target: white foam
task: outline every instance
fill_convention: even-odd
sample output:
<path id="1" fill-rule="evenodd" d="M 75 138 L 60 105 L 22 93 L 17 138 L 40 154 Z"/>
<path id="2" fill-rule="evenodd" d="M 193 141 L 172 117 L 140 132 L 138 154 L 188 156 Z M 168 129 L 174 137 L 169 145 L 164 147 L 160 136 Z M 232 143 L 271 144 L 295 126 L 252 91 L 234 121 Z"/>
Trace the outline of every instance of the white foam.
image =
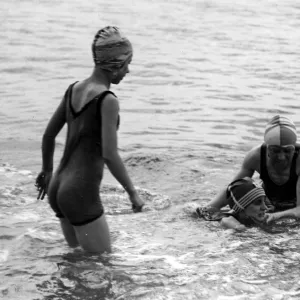
<path id="1" fill-rule="evenodd" d="M 19 170 L 16 168 L 8 164 L 3 164 L 2 168 L 1 166 L 0 169 L 0 173 L 4 173 L 4 176 L 8 178 L 10 178 L 14 176 L 15 175 L 19 175 L 26 176 L 30 178 L 32 177 L 32 172 L 29 170 Z"/>
<path id="2" fill-rule="evenodd" d="M 132 255 L 128 253 L 126 255 L 127 261 L 138 262 L 144 261 L 142 262 L 149 261 L 156 261 L 160 260 L 166 261 L 164 262 L 168 264 L 174 269 L 187 269 L 187 265 L 182 263 L 178 261 L 179 259 L 174 256 L 168 255 L 144 255 L 146 254 L 140 255 Z M 123 258 L 124 254 L 124 252 L 122 256 Z M 118 255 L 113 255 L 116 256 L 120 256 Z"/>
<path id="3" fill-rule="evenodd" d="M 18 173 L 22 175 L 30 175 L 33 173 L 31 171 L 27 170 L 19 170 Z"/>
<path id="4" fill-rule="evenodd" d="M 6 171 L 4 175 L 8 178 L 9 178 L 13 177 L 16 173 L 17 172 L 12 172 L 6 173 Z"/>
<path id="5" fill-rule="evenodd" d="M 170 265 L 171 265 L 172 268 L 177 269 L 187 269 L 187 265 L 182 263 L 178 262 L 176 258 L 172 256 L 165 256 L 164 258 L 166 262 Z"/>
<path id="6" fill-rule="evenodd" d="M 7 261 L 9 254 L 9 250 L 5 249 L 4 250 L 0 250 L 0 263 L 5 263 L 3 262 Z"/>
<path id="7" fill-rule="evenodd" d="M 54 241 L 59 239 L 63 236 L 62 235 L 60 231 L 55 231 L 51 230 L 43 231 L 42 229 L 32 228 L 28 228 L 26 234 L 34 238 L 37 238 L 45 240 L 50 240 Z"/>
<path id="8" fill-rule="evenodd" d="M 20 214 L 16 214 L 12 217 L 15 219 L 23 221 L 31 221 L 31 222 L 40 220 L 41 217 L 39 215 L 32 212 L 26 211 L 22 212 L 18 213 Z"/>

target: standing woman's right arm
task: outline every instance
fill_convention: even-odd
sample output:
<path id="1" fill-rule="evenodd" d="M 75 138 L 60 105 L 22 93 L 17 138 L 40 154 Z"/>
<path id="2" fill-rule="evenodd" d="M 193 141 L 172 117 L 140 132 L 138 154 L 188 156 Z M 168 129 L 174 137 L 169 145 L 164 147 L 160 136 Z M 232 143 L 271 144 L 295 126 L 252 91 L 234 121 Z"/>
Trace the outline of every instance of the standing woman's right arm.
<path id="1" fill-rule="evenodd" d="M 55 139 L 58 134 L 63 127 L 66 122 L 66 112 L 65 97 L 64 97 L 49 122 L 44 133 L 42 141 L 42 170 L 39 174 L 36 180 L 36 186 L 39 192 L 37 199 L 43 199 L 47 191 L 48 185 L 52 176 L 53 168 L 53 160 L 55 145 Z"/>
<path id="2" fill-rule="evenodd" d="M 129 177 L 126 169 L 120 156 L 118 152 L 117 141 L 117 126 L 119 111 L 119 106 L 118 101 L 113 95 L 109 94 L 103 100 L 101 108 L 102 130 L 102 153 L 105 163 L 109 169 L 112 174 L 124 188 L 128 194 L 133 206 L 133 211 L 140 211 L 144 204 L 138 195 Z"/>

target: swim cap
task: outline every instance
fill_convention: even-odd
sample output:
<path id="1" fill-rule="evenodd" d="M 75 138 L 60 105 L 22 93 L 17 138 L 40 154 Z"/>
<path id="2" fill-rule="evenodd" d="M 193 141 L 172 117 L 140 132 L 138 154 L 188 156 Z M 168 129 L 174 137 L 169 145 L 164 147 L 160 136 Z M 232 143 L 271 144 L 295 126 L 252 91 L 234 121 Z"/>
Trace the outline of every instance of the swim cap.
<path id="1" fill-rule="evenodd" d="M 100 30 L 99 30 L 95 36 L 92 46 L 92 50 L 94 62 L 96 66 L 98 66 L 102 69 L 110 71 L 113 71 L 121 68 L 127 59 L 131 57 L 133 52 L 131 43 L 127 38 L 122 35 L 117 27 L 108 26 Z"/>
<path id="2" fill-rule="evenodd" d="M 267 124 L 264 136 L 264 140 L 266 144 L 271 145 L 276 145 L 280 146 L 287 145 L 293 145 L 295 144 L 297 139 L 297 135 L 296 128 L 294 124 L 289 118 L 278 115 L 276 115 Z"/>
<path id="3" fill-rule="evenodd" d="M 231 198 L 234 204 L 232 208 L 235 212 L 239 212 L 243 210 L 250 204 L 258 198 L 261 197 L 265 197 L 266 195 L 264 189 L 256 184 L 251 178 L 247 177 L 246 177 L 232 182 L 228 187 L 227 190 L 227 194 L 229 198 Z"/>

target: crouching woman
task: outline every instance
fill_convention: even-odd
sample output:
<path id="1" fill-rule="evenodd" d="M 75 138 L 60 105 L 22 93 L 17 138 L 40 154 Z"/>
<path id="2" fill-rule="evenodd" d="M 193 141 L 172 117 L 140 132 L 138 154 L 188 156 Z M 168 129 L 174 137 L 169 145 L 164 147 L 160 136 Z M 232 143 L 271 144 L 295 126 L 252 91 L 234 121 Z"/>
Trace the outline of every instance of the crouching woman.
<path id="1" fill-rule="evenodd" d="M 265 204 L 266 196 L 264 189 L 257 184 L 249 177 L 245 177 L 234 181 L 228 185 L 226 193 L 230 209 L 229 211 L 219 210 L 213 207 L 203 207 L 196 210 L 198 216 L 211 221 L 219 221 L 223 227 L 242 231 L 249 227 L 256 226 L 265 228 L 266 212 L 267 208 Z"/>

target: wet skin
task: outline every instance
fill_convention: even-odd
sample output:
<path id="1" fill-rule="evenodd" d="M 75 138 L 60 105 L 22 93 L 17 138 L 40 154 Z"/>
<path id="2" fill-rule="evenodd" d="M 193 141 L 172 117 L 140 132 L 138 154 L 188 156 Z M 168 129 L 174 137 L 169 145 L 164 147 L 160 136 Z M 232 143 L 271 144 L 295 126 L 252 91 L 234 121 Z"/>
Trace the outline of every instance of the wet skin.
<path id="1" fill-rule="evenodd" d="M 265 204 L 265 197 L 260 197 L 258 198 L 246 207 L 244 211 L 246 215 L 259 221 L 262 221 L 266 218 L 265 213 L 267 209 L 266 205 Z"/>
<path id="2" fill-rule="evenodd" d="M 267 150 L 267 162 L 268 172 L 270 177 L 275 184 L 281 185 L 285 183 L 289 180 L 290 173 L 290 169 L 292 164 L 293 157 L 295 152 L 295 145 L 280 146 L 272 145 L 268 145 Z"/>
<path id="3" fill-rule="evenodd" d="M 126 74 L 130 72 L 129 69 L 129 64 L 130 64 L 132 60 L 132 56 L 130 56 L 125 62 L 122 67 L 123 68 L 120 68 L 117 72 L 117 74 L 115 78 L 113 78 L 112 83 L 115 84 L 119 84 L 123 79 L 126 75 Z"/>
<path id="4" fill-rule="evenodd" d="M 281 146 L 272 145 L 268 145 L 267 150 L 267 152 L 270 164 L 274 167 L 274 169 L 278 171 L 283 170 L 289 167 L 292 161 L 295 150 L 295 148 L 293 145 Z"/>

